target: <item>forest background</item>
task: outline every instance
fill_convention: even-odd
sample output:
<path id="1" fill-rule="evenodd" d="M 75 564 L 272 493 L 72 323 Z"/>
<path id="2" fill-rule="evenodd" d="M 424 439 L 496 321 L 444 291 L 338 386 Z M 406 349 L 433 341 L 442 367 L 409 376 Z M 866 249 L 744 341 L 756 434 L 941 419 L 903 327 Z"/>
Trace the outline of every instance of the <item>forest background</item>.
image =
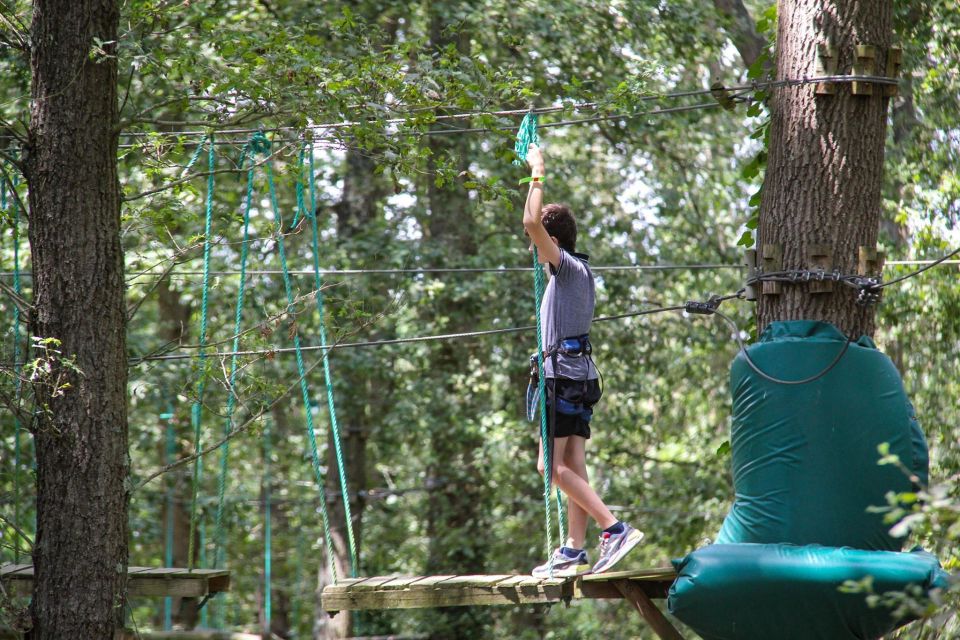
<path id="1" fill-rule="evenodd" d="M 541 125 L 601 116 L 593 122 L 541 129 L 548 161 L 547 199 L 568 202 L 580 216 L 581 240 L 594 265 L 688 265 L 669 269 L 598 270 L 598 317 L 735 292 L 743 284 L 742 251 L 751 244 L 765 157 L 767 113 L 762 89 L 734 109 L 695 108 L 710 96 L 656 98 L 663 93 L 764 80 L 775 32 L 775 12 L 767 3 L 703 2 L 493 2 L 129 2 L 124 3 L 119 42 L 97 44 L 90 57 L 117 56 L 120 71 L 123 244 L 129 304 L 131 499 L 131 565 L 186 565 L 192 548 L 198 567 L 223 562 L 234 571 L 232 591 L 196 613 L 195 603 L 168 602 L 170 623 L 256 630 L 268 624 L 277 635 L 423 633 L 438 637 L 645 637 L 637 615 L 617 603 L 585 602 L 569 607 L 366 613 L 328 621 L 317 606 L 315 587 L 330 581 L 297 371 L 292 345 L 266 168 L 273 167 L 287 259 L 296 277 L 295 327 L 305 344 L 319 344 L 309 221 L 297 216 L 301 149 L 312 140 L 322 269 L 377 271 L 325 275 L 324 291 L 331 342 L 369 341 L 527 326 L 533 321 L 532 279 L 530 261 L 520 224 L 522 169 L 511 165 L 518 115 L 494 116 L 487 112 L 563 105 Z M 525 421 L 523 392 L 535 334 L 529 330 L 472 338 L 334 350 L 330 357 L 362 575 L 526 572 L 544 556 L 542 484 L 536 470 L 536 426 Z M 716 319 L 665 313 L 597 323 L 592 334 L 606 389 L 591 442 L 593 478 L 619 515 L 648 534 L 636 565 L 657 565 L 684 554 L 715 534 L 730 502 L 727 369 L 737 350 L 729 329 Z M 960 243 L 957 101 L 960 91 L 960 16 L 950 2 L 897 2 L 895 36 L 904 49 L 900 95 L 891 101 L 881 242 L 889 261 L 937 257 Z M 932 501 L 906 507 L 913 536 L 953 570 L 958 561 L 960 293 L 956 264 L 939 267 L 886 291 L 879 306 L 877 342 L 899 367 L 931 446 Z M 191 414 L 201 373 L 207 375 L 200 444 L 210 446 L 223 434 L 230 358 L 143 359 L 198 352 L 208 156 L 204 135 L 214 139 L 208 342 L 224 353 L 231 348 L 247 182 L 244 150 L 259 127 L 272 141 L 269 155 L 256 156 L 248 282 L 240 348 L 261 353 L 240 357 L 234 424 L 250 426 L 230 441 L 222 529 L 216 525 L 221 452 L 205 456 L 197 484 L 190 464 L 152 478 L 161 467 L 196 450 Z M 4 1 L 0 87 L 4 169 L 3 284 L 14 289 L 14 265 L 19 262 L 21 295 L 31 298 L 25 212 L 12 192 L 29 103 L 30 69 L 18 48 L 31 20 L 30 3 Z M 5 412 L 0 442 L 4 561 L 22 558 L 30 551 L 14 524 L 30 537 L 34 496 L 30 437 Z M 340 575 L 349 573 L 347 543 L 318 352 L 310 352 L 311 415 L 317 430 Z M 8 296 L 2 298 L 5 366 L 25 358 L 27 339 Z M 141 630 L 166 626 L 164 602 L 134 600 L 127 617 Z M 754 326 L 751 304 L 735 300 L 726 309 L 748 334 Z M 434 268 L 505 268 L 495 272 L 382 272 Z M 268 590 L 262 563 L 269 530 L 272 566 Z M 198 504 L 194 544 L 189 544 L 194 486 Z M 17 396 L 15 376 L 4 376 L 4 395 Z M 16 623 L 18 602 L 8 602 L 7 624 Z M 436 119 L 450 113 L 475 113 L 467 120 Z M 929 627 L 956 625 L 943 613 Z M 911 267 L 889 265 L 888 277 Z"/>

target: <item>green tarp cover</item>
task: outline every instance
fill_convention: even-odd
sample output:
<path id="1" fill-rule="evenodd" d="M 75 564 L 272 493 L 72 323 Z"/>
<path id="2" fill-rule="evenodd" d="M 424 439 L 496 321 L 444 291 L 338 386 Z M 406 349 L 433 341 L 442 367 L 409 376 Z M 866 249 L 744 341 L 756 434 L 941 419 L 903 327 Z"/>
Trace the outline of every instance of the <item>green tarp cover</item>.
<path id="1" fill-rule="evenodd" d="M 879 466 L 878 446 L 884 442 L 924 484 L 927 480 L 927 447 L 895 366 L 866 336 L 851 344 L 837 365 L 820 379 L 804 385 L 784 385 L 769 381 L 751 369 L 741 353 L 731 366 L 730 385 L 733 398 L 731 444 L 735 501 L 715 542 L 819 544 L 878 550 L 900 550 L 901 542 L 891 537 L 881 515 L 867 512 L 869 507 L 886 505 L 885 493 L 911 491 L 911 483 L 902 470 L 893 465 Z M 758 343 L 749 348 L 749 356 L 768 376 L 797 381 L 818 373 L 832 362 L 848 340 L 829 323 L 809 321 L 771 322 Z"/>
<path id="2" fill-rule="evenodd" d="M 899 553 L 901 541 L 892 537 L 880 514 L 869 513 L 869 507 L 886 505 L 886 493 L 913 490 L 909 475 L 895 465 L 879 465 L 879 446 L 884 443 L 922 483 L 927 483 L 928 449 L 894 364 L 866 336 L 849 344 L 841 359 L 822 377 L 806 384 L 791 385 L 774 382 L 753 370 L 741 353 L 732 364 L 730 386 L 733 397 L 731 447 L 735 500 L 714 545 L 698 550 L 677 562 L 680 574 L 669 595 L 670 611 L 708 640 L 834 640 L 875 638 L 897 626 L 887 609 L 870 609 L 863 594 L 842 594 L 837 588 L 846 581 L 872 576 L 878 592 L 902 590 L 912 583 L 927 588 L 946 580 L 935 558 L 925 553 Z M 771 322 L 757 343 L 747 349 L 752 360 L 766 375 L 783 380 L 801 380 L 825 370 L 847 344 L 847 338 L 830 324 L 810 321 Z"/>
<path id="3" fill-rule="evenodd" d="M 842 593 L 837 589 L 847 580 L 859 580 L 872 575 L 874 593 L 902 591 L 910 585 L 917 585 L 925 591 L 949 586 L 936 558 L 924 552 L 909 553 L 808 546 L 741 544 L 715 544 L 697 550 L 676 563 L 679 575 L 671 589 L 668 604 L 671 612 L 706 640 L 862 640 L 880 637 L 907 621 L 895 619 L 888 608 L 870 608 L 863 593 Z"/>

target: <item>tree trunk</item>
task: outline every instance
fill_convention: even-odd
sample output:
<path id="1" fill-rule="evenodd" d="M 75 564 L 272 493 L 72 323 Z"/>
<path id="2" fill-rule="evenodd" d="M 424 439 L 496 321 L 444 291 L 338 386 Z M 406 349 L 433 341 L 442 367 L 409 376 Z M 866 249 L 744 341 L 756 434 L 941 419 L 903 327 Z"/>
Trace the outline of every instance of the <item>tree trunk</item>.
<path id="1" fill-rule="evenodd" d="M 836 269 L 845 274 L 857 273 L 858 246 L 874 247 L 877 241 L 881 196 L 887 104 L 882 85 L 872 85 L 872 95 L 853 95 L 850 83 L 836 84 L 833 95 L 816 95 L 812 84 L 774 90 L 771 102 L 772 116 L 768 163 L 761 202 L 758 248 L 761 258 L 771 246 L 782 248 L 782 269 L 815 269 L 820 265 L 810 257 L 814 245 L 826 245 L 832 255 L 828 270 Z M 777 80 L 814 76 L 818 43 L 831 42 L 838 53 L 837 73 L 851 73 L 857 43 L 876 46 L 878 69 L 883 69 L 892 34 L 892 3 L 886 0 L 852 3 L 835 0 L 784 0 L 780 2 L 776 58 Z M 875 308 L 857 305 L 854 289 L 836 283 L 830 293 L 811 293 L 809 284 L 784 284 L 779 295 L 761 295 L 758 306 L 758 329 L 775 320 L 808 319 L 831 322 L 848 336 L 873 335 Z M 779 270 L 774 264 L 767 264 L 765 271 Z"/>
<path id="2" fill-rule="evenodd" d="M 174 498 L 164 509 L 164 524 L 172 517 L 172 566 L 177 567 L 189 567 L 190 507 L 192 474 L 188 465 L 167 474 L 166 482 Z M 165 278 L 158 284 L 157 291 L 159 334 L 165 342 L 176 343 L 186 341 L 190 331 L 191 305 L 184 302 L 180 290 L 172 287 L 169 278 Z M 179 629 L 193 629 L 200 619 L 199 602 L 197 598 L 171 597 L 172 624 Z M 185 411 L 174 411 L 173 423 L 177 433 L 190 429 L 189 407 Z M 180 459 L 193 453 L 188 444 L 189 440 L 178 437 L 173 459 Z M 194 548 L 194 560 L 196 562 L 200 545 L 199 534 L 195 531 Z M 223 600 L 219 599 L 212 604 L 217 607 L 223 606 Z M 158 443 L 158 451 L 164 452 L 165 443 Z M 173 461 L 166 459 L 165 465 Z"/>
<path id="3" fill-rule="evenodd" d="M 427 573 L 475 574 L 485 572 L 489 526 L 483 501 L 485 473 L 478 458 L 483 442 L 477 427 L 479 413 L 477 395 L 457 382 L 475 347 L 447 342 L 442 343 L 431 367 L 441 380 L 438 390 L 439 406 L 432 407 L 429 434 L 431 465 L 427 472 L 428 478 L 444 478 L 448 481 L 432 493 L 427 510 L 427 532 L 429 543 Z M 470 140 L 461 135 L 431 137 L 427 195 L 430 213 L 424 241 L 444 247 L 443 255 L 467 258 L 477 255 L 476 228 L 469 222 L 474 205 L 460 184 L 438 185 L 435 176 L 441 160 L 448 159 L 455 163 L 458 174 L 470 167 Z M 489 636 L 489 612 L 478 607 L 441 608 L 430 620 L 430 638 L 464 637 L 476 638 Z M 470 33 L 463 28 L 453 29 L 449 20 L 460 6 L 457 2 L 432 2 L 428 4 L 432 48 L 440 52 L 453 44 L 461 56 L 470 56 Z M 437 299 L 430 313 L 436 318 L 475 318 L 481 316 L 480 302 L 475 296 L 467 298 L 456 289 L 446 289 Z M 469 121 L 463 121 L 457 126 L 470 127 Z"/>
<path id="4" fill-rule="evenodd" d="M 29 186 L 30 218 L 29 233 L 33 260 L 35 306 L 30 335 L 59 341 L 58 352 L 35 349 L 32 357 L 47 356 L 48 369 L 34 376 L 34 389 L 39 409 L 34 427 L 37 455 L 37 536 L 33 559 L 36 573 L 31 611 L 31 638 L 110 638 L 121 621 L 125 605 L 125 586 L 128 555 L 128 444 L 126 394 L 127 368 L 123 256 L 120 240 L 120 192 L 117 174 L 117 73 L 116 50 L 119 10 L 116 0 L 36 0 L 31 31 L 32 106 L 26 172 Z"/>

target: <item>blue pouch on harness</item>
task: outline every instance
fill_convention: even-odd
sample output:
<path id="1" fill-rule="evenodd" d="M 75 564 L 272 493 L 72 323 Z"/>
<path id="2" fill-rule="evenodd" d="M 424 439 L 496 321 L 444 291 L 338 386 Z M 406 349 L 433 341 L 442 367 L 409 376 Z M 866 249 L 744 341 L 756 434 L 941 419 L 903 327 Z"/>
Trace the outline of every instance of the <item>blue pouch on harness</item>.
<path id="1" fill-rule="evenodd" d="M 557 412 L 567 415 L 579 415 L 584 421 L 589 423 L 592 417 L 592 408 L 586 406 L 582 404 L 571 402 L 559 396 L 556 400 L 556 408 Z"/>

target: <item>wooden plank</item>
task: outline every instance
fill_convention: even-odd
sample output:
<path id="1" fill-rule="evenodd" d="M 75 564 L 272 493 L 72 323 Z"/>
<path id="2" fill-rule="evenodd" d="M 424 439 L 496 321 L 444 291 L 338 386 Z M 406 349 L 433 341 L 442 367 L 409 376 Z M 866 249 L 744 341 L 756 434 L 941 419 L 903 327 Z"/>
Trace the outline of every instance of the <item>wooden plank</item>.
<path id="1" fill-rule="evenodd" d="M 5 578 L 9 577 L 14 578 L 25 576 L 32 578 L 33 574 L 33 566 L 29 564 L 5 564 L 0 566 L 0 577 Z"/>
<path id="2" fill-rule="evenodd" d="M 443 575 L 439 576 L 429 576 L 422 579 L 416 582 L 411 584 L 411 586 L 423 587 L 427 586 L 431 586 L 452 578 L 457 577 L 454 575 Z"/>
<path id="3" fill-rule="evenodd" d="M 398 576 L 382 576 L 380 577 L 372 577 L 352 585 L 349 589 L 350 592 L 355 592 L 372 590 L 376 589 L 381 585 L 393 580 Z"/>
<path id="4" fill-rule="evenodd" d="M 375 609 L 396 609 L 478 605 L 483 606 L 544 603 L 561 601 L 571 598 L 573 591 L 571 583 L 556 585 L 534 585 L 526 587 L 501 589 L 496 587 L 466 587 L 450 588 L 436 587 L 432 588 L 330 592 L 324 591 L 321 597 L 324 610 L 329 611 Z"/>
<path id="5" fill-rule="evenodd" d="M 492 586 L 512 576 L 505 574 L 502 575 L 471 575 L 457 576 L 443 582 L 439 585 L 442 589 L 452 585 L 463 586 L 475 586 L 479 587 Z"/>
<path id="6" fill-rule="evenodd" d="M 508 588 L 517 586 L 531 579 L 531 576 L 523 575 L 512 575 L 496 584 L 496 588 Z"/>
<path id="7" fill-rule="evenodd" d="M 661 580 L 668 579 L 672 581 L 676 578 L 676 571 L 671 567 L 661 567 L 657 568 L 653 568 L 621 571 L 597 574 L 589 574 L 581 578 L 585 582 L 598 582 L 623 579 L 640 580 Z"/>
<path id="8" fill-rule="evenodd" d="M 619 599 L 623 596 L 614 585 L 614 581 L 596 581 L 592 582 L 581 582 L 576 585 L 574 598 L 581 599 Z M 665 599 L 673 582 L 673 579 L 660 581 L 644 580 L 630 580 L 631 583 L 636 585 L 651 599 Z"/>
<path id="9" fill-rule="evenodd" d="M 230 586 L 230 572 L 222 569 L 199 569 L 191 571 L 180 568 L 144 567 L 128 567 L 128 595 L 135 596 L 201 597 L 208 594 L 228 591 Z M 32 584 L 34 576 L 33 565 L 1 565 L 0 570 L 0 578 L 14 584 L 17 592 L 28 594 L 32 591 Z"/>
<path id="10" fill-rule="evenodd" d="M 637 583 L 629 580 L 619 580 L 612 583 L 621 593 L 625 599 L 633 605 L 650 626 L 660 639 L 667 640 L 684 640 L 678 631 L 666 618 L 642 590 Z"/>

